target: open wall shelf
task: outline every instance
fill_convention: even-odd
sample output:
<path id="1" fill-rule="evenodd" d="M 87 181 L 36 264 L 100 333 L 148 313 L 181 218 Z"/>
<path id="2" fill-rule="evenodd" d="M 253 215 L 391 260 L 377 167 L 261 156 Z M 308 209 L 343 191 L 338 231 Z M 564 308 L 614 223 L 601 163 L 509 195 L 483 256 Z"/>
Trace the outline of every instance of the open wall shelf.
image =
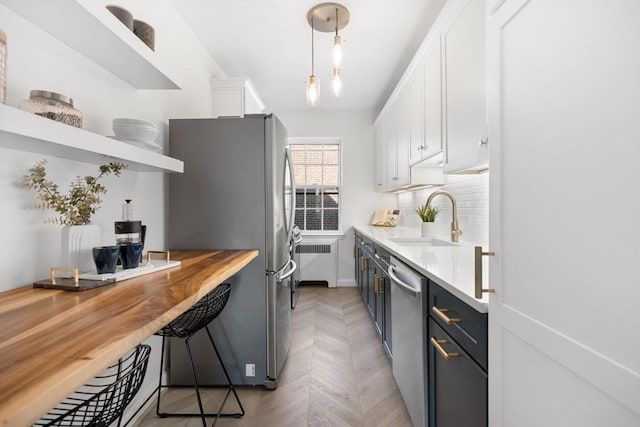
<path id="1" fill-rule="evenodd" d="M 139 171 L 172 172 L 183 173 L 184 165 L 182 161 L 157 153 L 133 146 L 129 144 L 32 114 L 15 108 L 0 104 L 0 147 L 8 148 L 90 163 L 101 164 L 109 161 L 118 160 L 129 165 L 131 169 Z"/>
<path id="2" fill-rule="evenodd" d="M 67 0 L 45 1 L 23 0 L 0 0 L 0 4 L 4 5 L 59 40 L 137 89 L 180 89 L 179 85 L 163 71 L 163 67 L 154 52 L 107 10 L 102 2 L 93 0 Z"/>

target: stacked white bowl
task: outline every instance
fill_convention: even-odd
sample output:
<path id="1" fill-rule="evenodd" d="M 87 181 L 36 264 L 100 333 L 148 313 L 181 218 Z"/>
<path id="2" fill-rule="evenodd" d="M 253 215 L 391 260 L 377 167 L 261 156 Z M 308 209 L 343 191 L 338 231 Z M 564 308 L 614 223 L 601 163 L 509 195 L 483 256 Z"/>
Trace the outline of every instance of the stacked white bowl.
<path id="1" fill-rule="evenodd" d="M 115 134 L 116 139 L 144 148 L 154 151 L 159 151 L 160 146 L 154 142 L 158 134 L 158 127 L 152 123 L 137 119 L 127 118 L 115 118 L 112 122 L 112 128 Z"/>
<path id="2" fill-rule="evenodd" d="M 140 141 L 145 142 L 153 142 L 158 134 L 158 127 L 152 123 L 136 119 L 126 118 L 118 118 L 113 119 L 112 128 L 116 136 L 120 138 Z"/>

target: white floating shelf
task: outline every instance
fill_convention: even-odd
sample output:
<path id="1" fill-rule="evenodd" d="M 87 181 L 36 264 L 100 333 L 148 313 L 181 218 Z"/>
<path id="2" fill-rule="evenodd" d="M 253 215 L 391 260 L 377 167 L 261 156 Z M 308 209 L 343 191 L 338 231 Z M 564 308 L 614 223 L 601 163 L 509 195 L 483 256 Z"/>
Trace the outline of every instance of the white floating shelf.
<path id="1" fill-rule="evenodd" d="M 50 156 L 98 164 L 110 161 L 117 160 L 127 164 L 131 169 L 139 171 L 166 172 L 173 172 L 182 173 L 185 165 L 182 161 L 78 128 L 32 114 L 15 108 L 0 104 L 0 147 L 32 152 Z"/>
<path id="2" fill-rule="evenodd" d="M 163 71 L 154 52 L 107 10 L 101 2 L 81 0 L 0 0 L 1 3 L 78 52 L 136 88 L 141 89 L 180 89 L 179 85 Z"/>

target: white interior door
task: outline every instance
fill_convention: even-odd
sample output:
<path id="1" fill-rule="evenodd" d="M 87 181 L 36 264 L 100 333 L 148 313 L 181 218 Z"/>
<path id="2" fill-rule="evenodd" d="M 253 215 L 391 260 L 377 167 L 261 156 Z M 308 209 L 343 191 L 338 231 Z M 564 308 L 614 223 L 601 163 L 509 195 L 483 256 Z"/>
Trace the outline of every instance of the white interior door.
<path id="1" fill-rule="evenodd" d="M 490 427 L 567 426 L 594 427 L 640 427 L 640 283 L 638 272 L 640 250 L 640 1 L 614 0 L 551 1 L 545 0 L 507 0 L 488 17 L 488 98 L 491 148 L 490 159 L 490 250 L 497 252 L 490 260 L 489 285 L 497 290 L 490 298 L 489 417 Z"/>

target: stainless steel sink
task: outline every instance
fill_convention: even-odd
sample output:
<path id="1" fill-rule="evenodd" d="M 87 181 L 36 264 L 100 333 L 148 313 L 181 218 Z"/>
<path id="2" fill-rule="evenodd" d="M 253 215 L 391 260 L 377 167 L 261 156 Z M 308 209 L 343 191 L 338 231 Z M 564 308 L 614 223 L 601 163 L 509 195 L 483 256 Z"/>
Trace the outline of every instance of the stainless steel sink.
<path id="1" fill-rule="evenodd" d="M 435 238 L 427 237 L 389 237 L 388 240 L 397 244 L 404 246 L 418 247 L 431 246 L 442 246 L 447 247 L 454 246 L 458 246 L 458 244 Z"/>

